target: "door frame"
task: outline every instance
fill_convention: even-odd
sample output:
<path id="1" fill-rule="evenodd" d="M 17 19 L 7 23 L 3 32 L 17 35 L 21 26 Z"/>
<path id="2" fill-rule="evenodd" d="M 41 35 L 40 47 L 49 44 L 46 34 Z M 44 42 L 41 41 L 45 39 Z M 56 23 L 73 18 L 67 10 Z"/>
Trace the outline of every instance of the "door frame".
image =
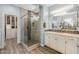
<path id="1" fill-rule="evenodd" d="M 1 11 L 2 15 L 2 47 L 0 48 L 4 48 L 5 46 L 5 39 L 6 41 L 5 34 L 6 31 L 5 30 L 5 24 L 6 26 L 5 21 L 5 15 L 13 15 L 17 16 L 17 44 L 21 43 L 21 31 L 20 20 L 20 16 L 14 14 L 10 14 L 2 12 Z"/>
<path id="2" fill-rule="evenodd" d="M 6 20 L 7 22 L 6 16 L 9 16 L 9 14 L 5 14 L 4 16 L 5 22 L 5 41 L 6 39 L 6 33 L 7 35 L 6 30 Z M 19 18 L 15 15 L 10 15 L 16 17 L 17 17 L 17 19 Z M 17 22 L 15 25 L 17 26 Z M 17 29 L 16 27 L 16 31 L 17 33 Z M 17 42 L 17 38 L 16 36 L 16 40 Z M 14 23 L 16 21 L 15 19 Z M 11 21 L 10 20 L 10 22 L 11 22 Z"/>

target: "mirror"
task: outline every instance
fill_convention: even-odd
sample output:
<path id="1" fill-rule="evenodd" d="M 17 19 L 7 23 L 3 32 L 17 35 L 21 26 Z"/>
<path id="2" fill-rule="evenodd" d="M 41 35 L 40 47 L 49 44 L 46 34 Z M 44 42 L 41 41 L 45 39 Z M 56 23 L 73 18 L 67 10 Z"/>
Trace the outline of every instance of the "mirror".
<path id="1" fill-rule="evenodd" d="M 52 29 L 62 29 L 62 30 L 67 29 L 67 30 L 76 30 L 77 26 L 78 26 L 78 22 L 77 21 L 79 20 L 77 19 L 78 14 L 77 14 L 78 13 L 77 10 L 76 10 L 77 8 L 76 9 L 74 5 L 72 6 L 72 5 L 66 6 L 66 8 L 65 7 L 59 8 L 59 9 L 56 8 L 56 9 L 52 11 L 52 10 L 50 10 L 50 21 L 49 21 L 51 23 L 51 27 Z M 75 9 L 73 12 L 72 9 Z M 57 9 L 57 10 L 56 9 Z M 71 12 L 72 11 L 72 12 Z"/>

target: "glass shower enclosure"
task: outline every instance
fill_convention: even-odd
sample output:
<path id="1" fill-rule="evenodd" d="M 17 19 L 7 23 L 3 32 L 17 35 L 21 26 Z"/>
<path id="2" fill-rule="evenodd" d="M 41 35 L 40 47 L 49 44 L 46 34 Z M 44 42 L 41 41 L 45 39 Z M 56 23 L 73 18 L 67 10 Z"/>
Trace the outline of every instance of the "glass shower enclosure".
<path id="1" fill-rule="evenodd" d="M 31 12 L 33 11 L 28 11 L 27 16 L 27 18 L 25 15 L 24 22 L 24 44 L 28 45 L 26 46 L 31 46 L 35 44 L 39 43 L 39 14 L 37 13 Z"/>

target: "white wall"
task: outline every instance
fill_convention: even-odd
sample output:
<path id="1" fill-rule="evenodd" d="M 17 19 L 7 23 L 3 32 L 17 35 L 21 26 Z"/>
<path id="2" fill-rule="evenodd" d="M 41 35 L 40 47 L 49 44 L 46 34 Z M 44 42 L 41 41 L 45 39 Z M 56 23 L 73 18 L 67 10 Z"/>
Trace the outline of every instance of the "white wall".
<path id="1" fill-rule="evenodd" d="M 40 17 L 41 15 L 40 20 L 40 42 L 41 44 L 39 45 L 44 46 L 44 39 L 45 39 L 44 37 L 45 33 L 44 35 L 44 30 L 48 28 L 49 24 L 48 22 L 49 18 L 48 20 L 49 13 L 49 9 L 48 8 L 44 6 L 40 6 Z M 46 28 L 43 28 L 43 23 L 46 22 Z"/>
<path id="2" fill-rule="evenodd" d="M 17 43 L 20 43 L 21 37 L 21 25 L 20 12 L 20 8 L 14 6 L 9 4 L 0 4 L 0 12 L 3 12 L 4 14 L 15 15 L 18 17 L 18 21 L 17 22 L 18 26 L 17 31 Z"/>
<path id="3" fill-rule="evenodd" d="M 46 25 L 46 28 L 45 29 L 49 28 L 49 21 L 48 23 L 49 19 L 49 8 L 44 6 L 43 7 L 43 24 L 45 21 Z"/>

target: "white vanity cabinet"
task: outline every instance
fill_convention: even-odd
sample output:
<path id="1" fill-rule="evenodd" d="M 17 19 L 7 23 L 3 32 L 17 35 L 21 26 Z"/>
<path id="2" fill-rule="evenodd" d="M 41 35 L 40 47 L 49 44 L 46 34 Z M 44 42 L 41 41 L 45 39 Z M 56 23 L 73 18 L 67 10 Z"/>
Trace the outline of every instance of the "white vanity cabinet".
<path id="1" fill-rule="evenodd" d="M 57 35 L 50 32 L 46 32 L 45 35 L 45 45 L 53 49 L 55 49 L 55 50 L 60 52 L 61 50 L 61 53 L 65 53 L 65 42 L 64 37 L 61 37 Z"/>
<path id="2" fill-rule="evenodd" d="M 65 40 L 63 40 L 63 38 L 56 35 L 51 35 L 52 38 L 50 40 L 50 48 L 55 49 L 57 51 L 61 51 L 61 53 L 65 53 Z"/>
<path id="3" fill-rule="evenodd" d="M 59 52 L 67 54 L 73 54 L 78 53 L 78 41 L 77 43 L 78 39 L 78 35 L 77 38 L 74 36 L 75 37 L 71 36 L 71 34 L 69 35 L 65 35 L 65 32 L 64 34 L 62 33 L 60 34 L 56 32 L 56 35 L 55 32 L 45 32 L 45 45 Z M 61 34 L 62 34 L 62 35 L 61 36 Z M 74 33 L 74 35 L 75 35 L 75 34 Z"/>

